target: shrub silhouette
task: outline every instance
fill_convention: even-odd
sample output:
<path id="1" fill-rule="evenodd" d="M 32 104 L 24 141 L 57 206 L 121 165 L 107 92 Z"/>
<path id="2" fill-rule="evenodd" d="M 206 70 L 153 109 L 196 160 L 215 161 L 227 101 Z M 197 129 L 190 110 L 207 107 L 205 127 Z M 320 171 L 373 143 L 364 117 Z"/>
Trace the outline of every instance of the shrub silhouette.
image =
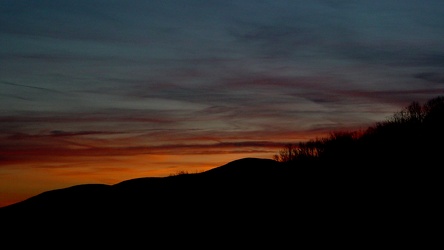
<path id="1" fill-rule="evenodd" d="M 392 166 L 404 166 L 418 163 L 431 163 L 437 159 L 439 153 L 442 149 L 441 145 L 444 139 L 444 96 L 439 96 L 429 100 L 422 105 L 415 101 L 383 122 L 379 122 L 363 131 L 354 131 L 350 132 L 342 131 L 331 132 L 328 137 L 313 139 L 306 142 L 300 142 L 296 144 L 289 144 L 272 158 L 281 162 L 294 163 L 308 160 L 313 161 L 318 161 L 331 164 L 340 163 L 346 165 L 385 163 L 392 164 Z"/>

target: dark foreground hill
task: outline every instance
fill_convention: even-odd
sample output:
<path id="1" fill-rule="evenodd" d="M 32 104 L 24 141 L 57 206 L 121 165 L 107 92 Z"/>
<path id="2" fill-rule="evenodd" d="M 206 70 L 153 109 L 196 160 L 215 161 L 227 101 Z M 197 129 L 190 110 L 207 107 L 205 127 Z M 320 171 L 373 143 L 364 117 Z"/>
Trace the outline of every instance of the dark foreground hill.
<path id="1" fill-rule="evenodd" d="M 150 177 L 127 180 L 114 185 L 96 184 L 87 184 L 74 186 L 66 188 L 48 191 L 18 203 L 0 209 L 1 213 L 14 213 L 18 212 L 30 214 L 35 213 L 44 213 L 61 211 L 92 212 L 132 210 L 142 210 L 146 212 L 150 210 L 164 210 L 176 203 L 178 211 L 187 207 L 205 204 L 211 201 L 222 201 L 227 202 L 232 199 L 239 198 L 248 190 L 253 194 L 253 190 L 264 189 L 272 191 L 276 188 L 276 184 L 283 184 L 281 181 L 284 176 L 285 166 L 272 160 L 260 159 L 242 159 L 202 173 L 190 174 L 181 174 L 165 177 Z"/>
<path id="2" fill-rule="evenodd" d="M 386 238 L 394 239 L 393 233 L 406 232 L 410 234 L 432 216 L 431 211 L 437 208 L 436 191 L 431 190 L 434 184 L 417 178 L 419 173 L 410 174 L 394 171 L 371 171 L 369 167 L 333 169 L 321 166 L 296 166 L 267 159 L 244 158 L 201 173 L 132 179 L 113 185 L 89 184 L 48 191 L 23 201 L 0 209 L 0 217 L 3 230 L 13 235 L 38 235 L 39 239 L 47 237 L 62 237 L 66 240 L 84 243 L 86 238 L 101 242 L 102 247 L 112 245 L 112 240 L 125 239 L 142 235 L 152 241 L 168 238 L 216 237 L 220 244 L 231 244 L 238 239 L 252 239 L 257 247 L 263 241 L 279 238 L 287 244 L 297 238 L 316 240 L 325 239 L 313 244 L 344 241 L 351 245 L 350 237 L 354 240 L 378 242 Z M 4 239 L 8 239 L 3 232 Z"/>
<path id="3" fill-rule="evenodd" d="M 239 211 L 247 207 L 259 210 L 265 206 L 269 206 L 268 202 L 291 201 L 293 192 L 301 189 L 305 189 L 309 183 L 308 176 L 299 179 L 291 173 L 292 169 L 286 164 L 267 159 L 246 158 L 234 161 L 227 164 L 201 173 L 189 174 L 181 174 L 165 177 L 151 177 L 132 179 L 114 185 L 94 184 L 88 184 L 48 191 L 18 203 L 0 209 L 2 214 L 51 214 L 63 211 L 78 213 L 94 213 L 101 214 L 105 211 L 115 213 L 127 212 L 148 214 L 152 213 L 163 216 L 182 216 L 197 215 L 223 208 L 228 210 L 233 209 Z M 276 202 L 273 206 L 279 206 Z"/>
<path id="4" fill-rule="evenodd" d="M 116 216 L 125 212 L 149 214 L 153 213 L 162 216 L 178 216 L 187 214 L 193 216 L 222 209 L 226 212 L 230 211 L 237 212 L 248 209 L 255 211 L 272 211 L 278 209 L 282 211 L 291 204 L 295 202 L 304 202 L 304 207 L 315 205 L 312 209 L 324 205 L 354 200 L 358 202 L 359 197 L 366 197 L 372 193 L 378 192 L 385 188 L 385 192 L 389 192 L 388 188 L 394 185 L 399 185 L 401 180 L 388 179 L 387 173 L 381 173 L 377 176 L 362 166 L 360 171 L 350 169 L 346 171 L 339 168 L 334 170 L 317 166 L 296 166 L 268 159 L 245 158 L 231 162 L 227 164 L 201 173 L 187 174 L 181 174 L 165 177 L 150 177 L 127 180 L 114 185 L 96 184 L 84 184 L 45 192 L 18 203 L 0 209 L 1 214 L 41 215 L 45 214 L 52 215 L 63 212 L 78 214 L 95 214 L 112 213 Z M 379 193 L 381 199 L 388 195 Z"/>

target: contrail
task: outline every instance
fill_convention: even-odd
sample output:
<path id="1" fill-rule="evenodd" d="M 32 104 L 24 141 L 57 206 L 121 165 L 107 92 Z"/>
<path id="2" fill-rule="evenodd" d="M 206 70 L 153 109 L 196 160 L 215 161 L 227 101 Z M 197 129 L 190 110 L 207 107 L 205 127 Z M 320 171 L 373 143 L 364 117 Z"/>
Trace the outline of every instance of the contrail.
<path id="1" fill-rule="evenodd" d="M 28 88 L 40 90 L 42 91 L 46 91 L 55 93 L 64 94 L 63 92 L 47 88 L 31 86 L 27 85 L 14 83 L 6 81 L 0 81 L 1 84 L 13 86 Z"/>

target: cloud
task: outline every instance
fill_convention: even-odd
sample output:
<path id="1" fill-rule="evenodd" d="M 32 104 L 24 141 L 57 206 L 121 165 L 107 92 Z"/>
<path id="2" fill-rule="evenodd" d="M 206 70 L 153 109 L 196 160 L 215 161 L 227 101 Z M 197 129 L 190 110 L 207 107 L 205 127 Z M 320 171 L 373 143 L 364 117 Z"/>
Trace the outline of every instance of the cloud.
<path id="1" fill-rule="evenodd" d="M 132 146 L 138 143 L 123 145 L 115 145 L 120 140 L 104 139 L 103 143 L 96 139 L 92 139 L 91 136 L 104 136 L 109 135 L 109 133 L 93 131 L 75 132 L 69 132 L 51 131 L 50 135 L 35 135 L 17 134 L 1 140 L 2 153 L 0 160 L 3 166 L 8 166 L 16 164 L 43 162 L 54 162 L 76 158 L 86 161 L 94 160 L 96 157 L 119 156 L 152 155 L 185 155 L 228 154 L 237 154 L 266 153 L 271 155 L 279 148 L 284 144 L 264 141 L 245 141 L 225 142 L 207 143 L 203 142 L 197 143 L 164 144 L 148 146 Z"/>
<path id="2" fill-rule="evenodd" d="M 444 75 L 443 73 L 431 72 L 420 72 L 422 73 L 413 74 L 414 78 L 425 80 L 425 81 L 433 83 L 442 84 L 444 83 Z"/>
<path id="3" fill-rule="evenodd" d="M 442 1 L 432 1 L 419 5 L 413 0 L 402 4 L 384 1 L 359 2 L 353 1 L 222 1 L 99 1 L 65 1 L 21 2 L 7 0 L 0 4 L 0 58 L 4 63 L 0 69 L 1 85 L 0 134 L 4 137 L 18 134 L 40 145 L 47 139 L 60 145 L 101 147 L 107 143 L 126 152 L 127 145 L 136 145 L 134 152 L 142 152 L 145 147 L 155 151 L 158 145 L 178 145 L 172 141 L 178 140 L 196 151 L 204 150 L 195 142 L 200 138 L 210 138 L 234 147 L 233 137 L 240 142 L 300 139 L 336 128 L 365 126 L 383 118 L 413 100 L 424 101 L 440 90 L 443 78 L 440 68 L 444 61 Z M 223 145 L 204 144 L 216 148 Z"/>

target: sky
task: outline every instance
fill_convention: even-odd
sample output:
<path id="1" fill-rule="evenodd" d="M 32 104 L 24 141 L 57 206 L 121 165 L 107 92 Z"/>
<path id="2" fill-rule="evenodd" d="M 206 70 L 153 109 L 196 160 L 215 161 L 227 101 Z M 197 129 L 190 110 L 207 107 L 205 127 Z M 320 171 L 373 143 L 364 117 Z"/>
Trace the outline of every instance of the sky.
<path id="1" fill-rule="evenodd" d="M 138 177 L 160 177 L 183 172 L 201 172 L 244 157 L 272 158 L 286 143 L 295 143 L 326 136 L 333 131 L 360 130 L 384 120 L 414 101 L 422 103 L 444 93 L 444 0 L 374 0 L 370 1 L 322 0 L 299 1 L 289 0 L 148 0 L 64 0 L 0 0 L 0 207 L 20 201 L 45 191 L 82 184 L 98 183 L 111 184 Z"/>

